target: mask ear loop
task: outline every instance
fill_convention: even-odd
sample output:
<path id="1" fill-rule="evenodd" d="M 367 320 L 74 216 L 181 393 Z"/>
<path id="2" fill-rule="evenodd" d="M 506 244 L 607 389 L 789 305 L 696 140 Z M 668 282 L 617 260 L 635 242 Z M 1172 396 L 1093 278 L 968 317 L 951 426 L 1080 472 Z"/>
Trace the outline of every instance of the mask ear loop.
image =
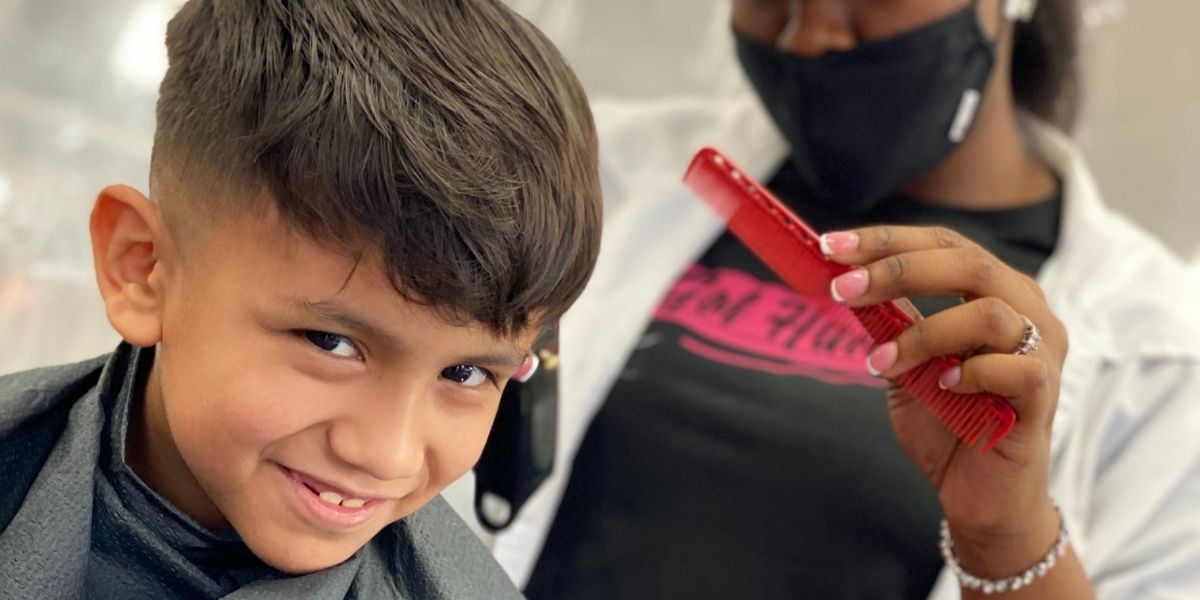
<path id="1" fill-rule="evenodd" d="M 957 144 L 963 141 L 976 115 L 977 110 L 982 97 L 980 90 L 968 89 L 964 91 L 948 132 L 947 137 L 951 142 Z M 1003 10 L 1005 19 L 1012 22 L 1029 22 L 1036 10 L 1038 0 L 1004 0 Z M 977 6 L 979 0 L 973 0 L 972 6 Z"/>
<path id="2" fill-rule="evenodd" d="M 963 92 L 947 133 L 948 140 L 954 144 L 959 144 L 964 140 L 973 122 L 982 97 L 981 89 L 967 88 Z M 979 20 L 978 9 L 978 0 L 972 0 L 970 8 L 975 28 L 981 39 L 980 43 L 987 47 L 987 52 L 994 52 L 995 41 L 988 39 Z M 1013 0 L 1005 0 L 1007 4 Z M 1005 7 L 1006 11 L 1008 7 L 1006 3 Z"/>

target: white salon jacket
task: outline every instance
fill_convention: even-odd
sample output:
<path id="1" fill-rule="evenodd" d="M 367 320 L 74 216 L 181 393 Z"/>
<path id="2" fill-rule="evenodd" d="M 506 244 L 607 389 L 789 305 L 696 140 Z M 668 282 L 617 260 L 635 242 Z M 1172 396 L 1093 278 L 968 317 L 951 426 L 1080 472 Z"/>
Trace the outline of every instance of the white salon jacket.
<path id="1" fill-rule="evenodd" d="M 1106 209 L 1077 150 L 1062 134 L 1027 120 L 1028 141 L 1058 173 L 1064 184 L 1064 219 L 1057 249 L 1038 277 L 1052 307 L 1070 332 L 1070 351 L 1064 367 L 1054 429 L 1051 492 L 1061 506 L 1077 552 L 1103 600 L 1200 599 L 1200 283 L 1178 258 L 1127 220 Z M 524 508 L 512 526 L 493 540 L 495 556 L 520 586 L 528 579 L 563 493 L 581 439 L 667 290 L 724 229 L 722 223 L 679 182 L 693 151 L 705 144 L 717 145 L 758 178 L 769 176 L 785 156 L 785 145 L 756 105 L 712 107 L 712 101 L 682 97 L 645 103 L 597 101 L 594 106 L 602 147 L 605 224 L 601 256 L 587 290 L 561 323 L 560 422 L 556 471 Z M 951 573 L 944 571 L 930 597 L 935 600 L 958 598 L 959 592 Z M 757 102 L 750 95 L 729 102 Z"/>

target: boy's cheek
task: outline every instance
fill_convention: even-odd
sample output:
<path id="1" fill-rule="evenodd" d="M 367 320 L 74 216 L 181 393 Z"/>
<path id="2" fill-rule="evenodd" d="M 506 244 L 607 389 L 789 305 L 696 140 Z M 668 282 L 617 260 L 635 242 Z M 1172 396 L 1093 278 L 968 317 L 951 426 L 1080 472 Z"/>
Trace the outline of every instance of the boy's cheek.
<path id="1" fill-rule="evenodd" d="M 210 488 L 244 485 L 264 469 L 264 459 L 296 432 L 305 429 L 305 413 L 299 408 L 313 404 L 303 391 L 285 386 L 287 379 L 276 375 L 277 368 L 234 368 L 196 369 L 177 378 L 170 389 L 164 390 L 170 434 L 181 456 L 210 496 L 222 496 L 234 491 Z"/>
<path id="2" fill-rule="evenodd" d="M 287 385 L 288 379 L 281 373 L 284 369 L 261 365 L 239 365 L 234 361 L 229 361 L 215 369 L 196 369 L 183 376 L 184 389 L 172 389 L 167 399 L 173 412 L 180 415 L 178 426 L 193 430 L 197 437 L 213 440 L 222 439 L 233 442 L 238 446 L 264 446 L 294 430 L 303 427 L 304 414 L 301 407 L 312 404 L 303 390 Z"/>
<path id="3" fill-rule="evenodd" d="M 477 463 L 482 453 L 494 422 L 496 410 L 488 409 L 469 419 L 447 420 L 430 429 L 428 438 L 430 442 L 427 452 L 431 476 L 430 486 L 436 488 L 435 495 L 462 476 Z"/>

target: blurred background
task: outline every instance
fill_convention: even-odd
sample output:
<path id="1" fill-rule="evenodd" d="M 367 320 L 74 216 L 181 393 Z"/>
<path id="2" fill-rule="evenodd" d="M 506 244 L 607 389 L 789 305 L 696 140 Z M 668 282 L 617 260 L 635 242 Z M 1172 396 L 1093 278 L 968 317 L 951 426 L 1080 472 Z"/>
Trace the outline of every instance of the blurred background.
<path id="1" fill-rule="evenodd" d="M 0 374 L 109 352 L 117 340 L 105 320 L 93 279 L 86 219 L 96 193 L 104 184 L 122 182 L 146 191 L 156 89 L 167 63 L 162 43 L 165 26 L 180 0 L 0 0 L 0 332 L 10 344 L 0 356 Z M 1200 262 L 1200 97 L 1200 3 L 1195 0 L 1081 0 L 1084 8 L 1084 111 L 1077 134 L 1108 203 L 1154 232 L 1181 257 Z M 623 103 L 649 105 L 686 98 L 721 102 L 745 89 L 731 57 L 727 0 L 513 0 L 510 4 L 542 27 L 565 51 L 594 99 L 610 105 Z"/>

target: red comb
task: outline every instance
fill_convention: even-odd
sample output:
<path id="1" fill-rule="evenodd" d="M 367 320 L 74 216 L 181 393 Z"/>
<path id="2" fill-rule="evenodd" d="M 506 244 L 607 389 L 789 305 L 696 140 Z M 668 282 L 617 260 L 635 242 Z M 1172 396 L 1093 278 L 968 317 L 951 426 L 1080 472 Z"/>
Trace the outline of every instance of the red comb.
<path id="1" fill-rule="evenodd" d="M 786 283 L 801 293 L 809 296 L 828 295 L 832 278 L 852 269 L 828 260 L 821 251 L 819 236 L 769 192 L 716 149 L 704 148 L 697 153 L 684 177 L 684 182 L 727 220 L 728 228 Z M 1016 411 L 1001 397 L 989 393 L 959 394 L 940 389 L 938 381 L 942 372 L 963 362 L 958 356 L 936 357 L 896 377 L 896 383 L 920 401 L 964 443 L 973 446 L 980 440 L 986 438 L 982 451 L 988 451 L 1016 425 Z M 883 304 L 851 309 L 870 336 L 879 344 L 893 340 L 920 317 L 913 317 L 894 300 Z"/>

